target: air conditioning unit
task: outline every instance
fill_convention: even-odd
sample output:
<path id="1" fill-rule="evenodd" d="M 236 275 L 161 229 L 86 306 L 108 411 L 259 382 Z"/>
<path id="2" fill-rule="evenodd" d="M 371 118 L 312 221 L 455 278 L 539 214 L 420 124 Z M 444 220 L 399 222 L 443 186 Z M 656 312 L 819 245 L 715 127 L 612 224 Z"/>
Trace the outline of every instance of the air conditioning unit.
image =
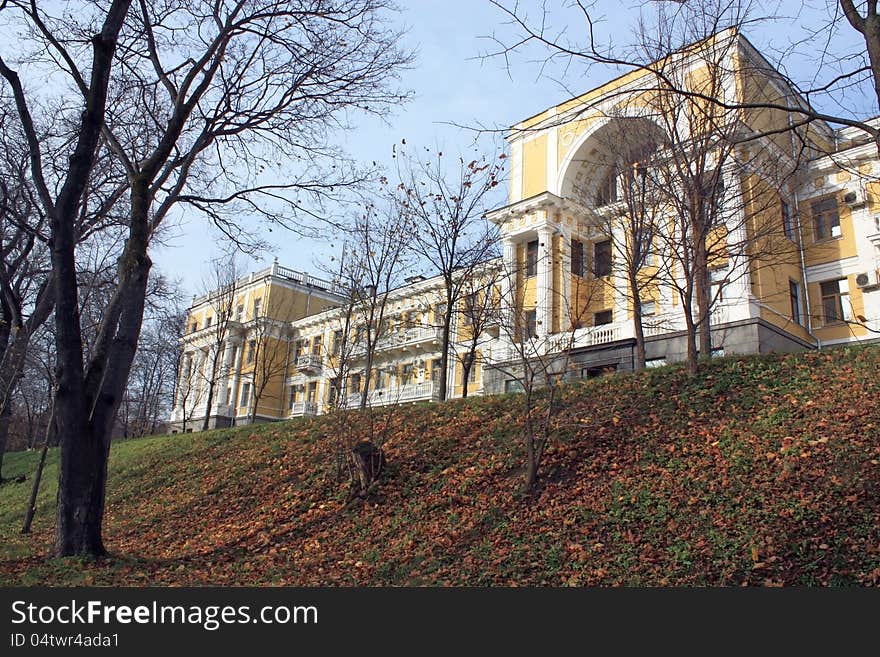
<path id="1" fill-rule="evenodd" d="M 880 272 L 873 270 L 875 271 L 870 271 L 858 273 L 855 278 L 857 287 L 861 289 L 868 289 L 880 287 Z"/>
<path id="2" fill-rule="evenodd" d="M 856 208 L 861 207 L 865 205 L 866 201 L 864 194 L 860 191 L 849 191 L 844 196 L 844 201 L 848 206 L 852 208 Z"/>

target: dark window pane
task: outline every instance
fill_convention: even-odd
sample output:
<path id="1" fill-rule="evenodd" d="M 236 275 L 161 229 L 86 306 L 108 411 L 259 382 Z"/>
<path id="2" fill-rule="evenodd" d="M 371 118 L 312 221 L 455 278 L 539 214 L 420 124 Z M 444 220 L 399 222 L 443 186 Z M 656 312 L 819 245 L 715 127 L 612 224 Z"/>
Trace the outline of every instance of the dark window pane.
<path id="1" fill-rule="evenodd" d="M 612 272 L 612 259 L 611 240 L 599 242 L 594 245 L 594 276 L 599 277 L 610 276 Z"/>

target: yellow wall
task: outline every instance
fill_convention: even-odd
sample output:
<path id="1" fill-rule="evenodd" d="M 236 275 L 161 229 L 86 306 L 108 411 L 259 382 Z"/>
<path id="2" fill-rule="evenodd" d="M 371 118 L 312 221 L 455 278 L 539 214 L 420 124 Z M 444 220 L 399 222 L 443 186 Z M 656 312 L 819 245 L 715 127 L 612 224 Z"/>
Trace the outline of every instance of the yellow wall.
<path id="1" fill-rule="evenodd" d="M 522 181 L 522 197 L 527 198 L 546 191 L 548 187 L 547 174 L 547 134 L 540 135 L 523 143 Z"/>

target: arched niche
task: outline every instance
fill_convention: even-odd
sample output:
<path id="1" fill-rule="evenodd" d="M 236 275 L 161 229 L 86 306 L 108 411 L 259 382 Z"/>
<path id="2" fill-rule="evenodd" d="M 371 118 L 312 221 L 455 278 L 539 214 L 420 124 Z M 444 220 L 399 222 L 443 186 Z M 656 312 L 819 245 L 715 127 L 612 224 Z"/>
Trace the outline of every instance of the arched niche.
<path id="1" fill-rule="evenodd" d="M 646 159 L 661 146 L 664 140 L 664 131 L 648 116 L 634 115 L 630 116 L 606 117 L 596 122 L 581 135 L 577 143 L 573 145 L 561 168 L 558 186 L 560 196 L 572 200 L 585 207 L 597 207 L 614 201 L 616 196 L 616 183 L 622 172 Z"/>

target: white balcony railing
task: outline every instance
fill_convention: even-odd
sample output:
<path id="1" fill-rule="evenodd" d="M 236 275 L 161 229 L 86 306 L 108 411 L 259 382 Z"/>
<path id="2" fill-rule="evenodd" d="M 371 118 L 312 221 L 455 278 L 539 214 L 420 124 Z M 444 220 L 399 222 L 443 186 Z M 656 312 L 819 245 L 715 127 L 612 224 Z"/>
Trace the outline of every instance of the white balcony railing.
<path id="1" fill-rule="evenodd" d="M 375 389 L 368 392 L 367 403 L 371 407 L 418 401 L 433 400 L 435 392 L 435 387 L 433 381 L 408 384 L 396 387 Z M 361 393 L 354 393 L 347 396 L 346 405 L 348 409 L 358 408 L 362 397 Z"/>
<path id="2" fill-rule="evenodd" d="M 403 350 L 421 345 L 436 345 L 441 339 L 442 328 L 433 326 L 416 326 L 398 330 L 381 335 L 377 342 L 375 351 L 379 353 L 385 351 L 399 349 Z M 366 355 L 366 341 L 359 341 L 351 346 L 349 353 L 352 358 L 360 358 Z"/>
<path id="3" fill-rule="evenodd" d="M 408 345 L 427 342 L 435 342 L 441 339 L 442 330 L 440 327 L 428 326 L 418 326 L 407 328 L 403 334 L 401 344 Z"/>
<path id="4" fill-rule="evenodd" d="M 291 417 L 312 416 L 318 414 L 318 406 L 316 402 L 312 401 L 299 401 L 292 404 L 289 414 Z"/>
<path id="5" fill-rule="evenodd" d="M 315 354 L 305 354 L 297 357 L 296 364 L 296 368 L 301 371 L 308 371 L 317 372 L 321 370 L 323 365 L 322 356 Z"/>

